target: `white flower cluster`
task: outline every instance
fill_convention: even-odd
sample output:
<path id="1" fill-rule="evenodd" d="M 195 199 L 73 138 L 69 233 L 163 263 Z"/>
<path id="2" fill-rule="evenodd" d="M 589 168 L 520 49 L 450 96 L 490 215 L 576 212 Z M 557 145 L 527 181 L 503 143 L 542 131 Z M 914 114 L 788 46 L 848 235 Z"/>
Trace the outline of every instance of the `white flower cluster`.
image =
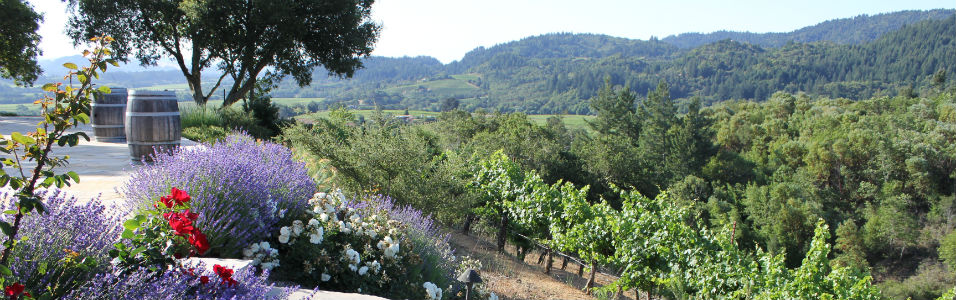
<path id="1" fill-rule="evenodd" d="M 438 287 L 434 284 L 430 282 L 425 282 L 422 286 L 426 289 L 426 293 L 427 299 L 438 300 L 442 299 L 442 289 Z"/>
<path id="2" fill-rule="evenodd" d="M 389 236 L 385 236 L 382 240 L 377 243 L 377 248 L 384 251 L 385 257 L 393 259 L 397 258 L 400 250 L 400 241 L 394 240 Z"/>
<path id="3" fill-rule="evenodd" d="M 498 296 L 493 292 L 491 292 L 489 296 L 488 300 L 498 300 Z"/>
<path id="4" fill-rule="evenodd" d="M 253 244 L 247 248 L 243 249 L 243 253 L 244 259 L 252 259 L 252 266 L 259 266 L 264 270 L 271 270 L 280 265 L 278 249 L 271 248 L 269 243 L 263 240 L 262 242 Z"/>
<path id="5" fill-rule="evenodd" d="M 324 228 L 318 220 L 314 219 L 310 219 L 307 228 L 301 220 L 294 220 L 292 226 L 285 226 L 280 228 L 280 234 L 278 238 L 279 242 L 283 244 L 294 244 L 296 238 L 305 234 L 308 234 L 310 243 L 315 244 L 319 244 L 323 241 L 325 232 Z"/>

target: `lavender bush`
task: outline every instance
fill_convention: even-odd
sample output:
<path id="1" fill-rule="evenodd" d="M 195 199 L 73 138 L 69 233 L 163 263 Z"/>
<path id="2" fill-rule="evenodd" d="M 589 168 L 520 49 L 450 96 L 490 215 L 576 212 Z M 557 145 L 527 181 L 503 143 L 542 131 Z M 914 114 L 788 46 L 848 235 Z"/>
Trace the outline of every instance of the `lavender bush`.
<path id="1" fill-rule="evenodd" d="M 170 154 L 160 154 L 155 159 L 156 164 L 136 169 L 121 191 L 127 198 L 126 209 L 133 211 L 148 207 L 159 197 L 168 193 L 173 186 L 186 191 L 192 196 L 193 211 L 200 214 L 196 224 L 209 238 L 212 248 L 211 254 L 227 257 L 236 257 L 243 247 L 266 238 L 277 229 L 276 225 L 282 220 L 300 216 L 308 205 L 306 201 L 315 190 L 315 184 L 308 175 L 303 164 L 294 160 L 290 150 L 280 145 L 268 142 L 258 142 L 247 135 L 234 133 L 216 144 L 193 148 L 182 149 Z"/>
<path id="2" fill-rule="evenodd" d="M 218 281 L 216 275 L 209 272 L 191 275 L 178 271 L 167 271 L 163 273 L 158 273 L 145 269 L 141 269 L 137 271 L 119 274 L 110 272 L 100 274 L 69 294 L 63 299 L 88 300 L 154 299 L 159 300 L 181 300 L 190 299 L 205 300 L 224 299 L 235 300 L 284 299 L 292 293 L 295 288 L 275 288 L 266 281 L 268 274 L 256 276 L 252 270 L 239 270 L 233 277 L 238 283 L 231 286 Z M 201 282 L 201 276 L 209 277 L 209 282 L 205 283 Z"/>
<path id="3" fill-rule="evenodd" d="M 38 193 L 47 207 L 47 214 L 33 214 L 24 218 L 21 233 L 27 239 L 17 244 L 12 253 L 11 269 L 14 275 L 22 283 L 32 289 L 42 289 L 46 287 L 53 289 L 53 295 L 58 295 L 88 280 L 95 273 L 109 268 L 108 250 L 112 248 L 121 231 L 119 218 L 111 213 L 95 198 L 88 202 L 81 203 L 74 197 L 69 197 L 61 191 L 55 190 Z M 3 210 L 14 209 L 14 196 L 9 191 L 0 195 Z M 4 222 L 13 216 L 2 214 Z"/>

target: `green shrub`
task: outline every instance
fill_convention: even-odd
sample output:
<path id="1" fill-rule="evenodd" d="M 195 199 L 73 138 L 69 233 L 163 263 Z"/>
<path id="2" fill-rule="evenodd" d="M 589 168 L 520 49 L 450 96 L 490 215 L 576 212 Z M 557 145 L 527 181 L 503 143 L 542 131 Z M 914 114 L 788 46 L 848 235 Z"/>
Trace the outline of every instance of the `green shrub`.
<path id="1" fill-rule="evenodd" d="M 195 127 L 189 127 L 183 128 L 182 133 L 183 137 L 193 141 L 205 143 L 213 143 L 226 137 L 230 132 L 224 128 L 219 126 L 199 126 Z"/>
<path id="2" fill-rule="evenodd" d="M 222 127 L 224 123 L 222 118 L 217 110 L 218 109 L 202 106 L 188 106 L 180 110 L 180 115 L 181 125 L 184 130 L 191 127 L 214 126 Z"/>

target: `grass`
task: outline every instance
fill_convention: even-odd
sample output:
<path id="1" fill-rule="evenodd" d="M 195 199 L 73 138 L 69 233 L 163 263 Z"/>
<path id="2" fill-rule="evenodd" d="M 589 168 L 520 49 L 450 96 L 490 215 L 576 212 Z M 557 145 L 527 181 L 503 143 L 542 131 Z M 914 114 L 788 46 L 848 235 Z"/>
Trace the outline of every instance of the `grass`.
<path id="1" fill-rule="evenodd" d="M 472 92 L 478 88 L 461 79 L 453 78 L 451 79 L 443 79 L 418 83 L 414 84 L 392 87 L 385 89 L 385 92 L 390 93 L 401 93 L 407 91 L 412 91 L 417 90 L 421 87 L 428 89 L 431 93 L 444 94 L 456 94 Z M 468 78 L 468 75 L 462 75 L 461 78 Z"/>

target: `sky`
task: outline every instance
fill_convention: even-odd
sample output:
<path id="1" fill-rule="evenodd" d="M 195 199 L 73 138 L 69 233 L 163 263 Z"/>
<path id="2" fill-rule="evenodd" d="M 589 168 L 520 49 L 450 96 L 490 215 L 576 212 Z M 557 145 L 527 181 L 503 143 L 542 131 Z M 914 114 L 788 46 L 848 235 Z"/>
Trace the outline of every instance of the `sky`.
<path id="1" fill-rule="evenodd" d="M 432 56 L 445 63 L 460 59 L 469 51 L 480 46 L 488 47 L 530 36 L 556 32 L 593 33 L 644 40 L 654 36 L 661 38 L 671 35 L 689 32 L 707 33 L 720 30 L 760 32 L 787 32 L 833 19 L 906 10 L 924 10 L 938 8 L 956 8 L 956 0 L 811 0 L 789 1 L 761 0 L 663 0 L 659 1 L 617 0 L 377 0 L 373 6 L 372 19 L 383 26 L 373 56 Z M 80 53 L 63 33 L 68 18 L 62 0 L 29 0 L 36 10 L 44 14 L 45 21 L 40 27 L 42 59 L 50 59 Z"/>

